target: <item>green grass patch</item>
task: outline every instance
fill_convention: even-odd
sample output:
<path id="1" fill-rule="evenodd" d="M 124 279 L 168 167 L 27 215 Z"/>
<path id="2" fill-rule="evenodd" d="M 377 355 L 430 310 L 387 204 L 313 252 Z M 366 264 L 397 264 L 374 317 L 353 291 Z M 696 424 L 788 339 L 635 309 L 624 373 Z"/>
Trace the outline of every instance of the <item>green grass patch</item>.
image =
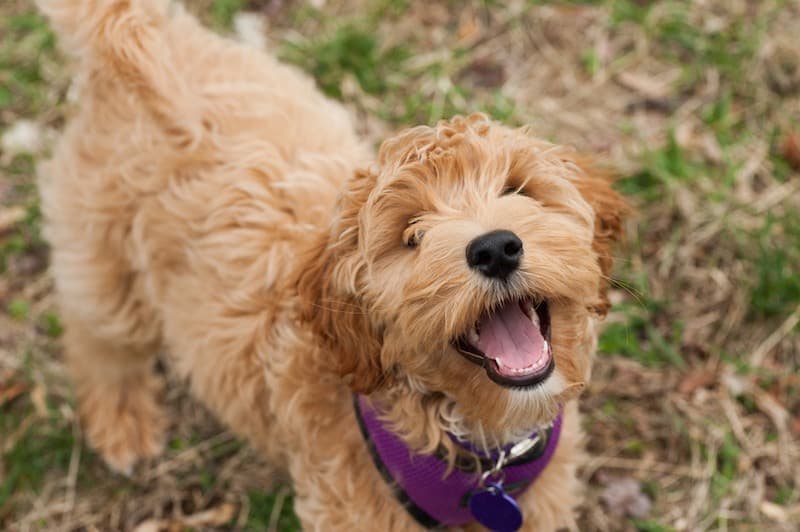
<path id="1" fill-rule="evenodd" d="M 680 368 L 686 367 L 680 351 L 683 323 L 678 319 L 672 319 L 668 316 L 666 303 L 643 299 L 638 302 L 627 302 L 617 306 L 615 310 L 624 316 L 624 320 L 608 324 L 599 338 L 598 352 L 607 355 L 620 355 L 651 367 L 670 365 Z"/>
<path id="2" fill-rule="evenodd" d="M 666 55 L 672 60 L 685 66 L 685 74 L 692 83 L 702 78 L 709 67 L 716 68 L 724 78 L 738 80 L 746 69 L 742 66 L 749 63 L 754 57 L 759 45 L 761 29 L 758 25 L 758 21 L 738 17 L 732 18 L 727 26 L 714 30 L 709 30 L 699 27 L 687 18 L 687 5 L 679 3 L 666 10 L 667 14 L 657 23 L 655 30 L 666 51 Z"/>
<path id="3" fill-rule="evenodd" d="M 612 26 L 618 26 L 625 23 L 640 24 L 644 24 L 650 11 L 651 4 L 646 2 L 638 2 L 634 0 L 606 0 L 605 4 L 610 5 L 611 11 L 611 22 Z"/>
<path id="4" fill-rule="evenodd" d="M 6 165 L 0 167 L 0 179 L 4 179 L 12 186 L 8 195 L 11 203 L 25 207 L 25 216 L 23 220 L 15 225 L 9 233 L 0 237 L 0 274 L 6 273 L 10 258 L 28 253 L 35 253 L 42 250 L 46 245 L 41 233 L 42 217 L 35 186 L 33 181 L 35 162 L 31 155 L 17 155 Z"/>
<path id="5" fill-rule="evenodd" d="M 602 355 L 619 355 L 636 361 L 648 367 L 662 367 L 668 365 L 680 368 L 685 368 L 685 362 L 681 353 L 681 342 L 684 325 L 682 320 L 672 312 L 668 301 L 662 301 L 652 297 L 647 277 L 641 272 L 633 271 L 629 263 L 621 263 L 619 274 L 621 278 L 614 282 L 632 295 L 632 300 L 623 302 L 615 306 L 613 310 L 615 317 L 604 328 L 598 340 L 598 353 Z M 631 241 L 630 246 L 632 251 L 641 244 Z"/>
<path id="6" fill-rule="evenodd" d="M 386 92 L 391 86 L 392 73 L 402 70 L 404 61 L 411 55 L 406 46 L 398 45 L 386 48 L 382 46 L 374 29 L 351 23 L 346 23 L 330 33 L 308 41 L 283 42 L 280 52 L 281 58 L 304 69 L 314 77 L 322 91 L 329 96 L 336 98 L 342 98 L 342 82 L 347 75 L 354 76 L 363 91 L 373 95 L 380 95 Z"/>
<path id="7" fill-rule="evenodd" d="M 675 530 L 674 528 L 662 524 L 656 521 L 652 520 L 638 519 L 634 519 L 633 524 L 638 532 L 671 532 Z"/>
<path id="8" fill-rule="evenodd" d="M 425 124 L 432 125 L 442 119 L 449 118 L 457 114 L 466 115 L 475 112 L 483 112 L 495 119 L 510 124 L 514 126 L 515 102 L 506 96 L 499 90 L 493 91 L 490 97 L 479 103 L 475 104 L 476 96 L 469 88 L 459 85 L 453 85 L 447 89 L 433 94 L 418 92 L 408 95 L 399 107 L 400 111 L 391 108 L 387 108 L 378 113 L 381 119 L 396 124 Z"/>
<path id="9" fill-rule="evenodd" d="M 402 16 L 407 12 L 411 5 L 411 0 L 373 0 L 367 7 L 366 20 L 372 25 L 376 25 L 383 20 L 390 20 Z"/>
<path id="10" fill-rule="evenodd" d="M 257 491 L 253 491 L 249 493 L 250 507 L 250 513 L 248 517 L 247 530 L 266 530 L 271 520 L 276 509 L 275 507 L 279 496 L 279 490 L 269 494 Z M 299 521 L 294 513 L 292 497 L 287 495 L 283 501 L 280 509 L 280 513 L 277 519 L 277 525 L 276 529 L 282 532 L 299 532 L 301 528 Z"/>
<path id="11" fill-rule="evenodd" d="M 27 491 L 38 492 L 46 476 L 50 474 L 63 475 L 67 470 L 75 442 L 71 426 L 65 423 L 54 411 L 47 419 L 37 419 L 2 457 L 5 476 L 0 481 L 0 520 L 11 510 L 7 505 L 12 495 L 17 492 Z M 8 405 L 0 411 L 0 433 L 10 435 L 21 425 L 26 417 L 35 415 L 31 405 L 21 408 L 17 407 L 13 412 Z"/>
<path id="12" fill-rule="evenodd" d="M 15 319 L 22 321 L 27 319 L 30 313 L 30 306 L 28 302 L 22 299 L 14 299 L 7 305 L 7 311 L 10 316 Z"/>
<path id="13" fill-rule="evenodd" d="M 0 238 L 0 274 L 6 273 L 8 266 L 9 260 L 14 257 L 23 255 L 27 253 L 35 253 L 43 249 L 46 245 L 41 233 L 41 214 L 38 204 L 34 202 L 28 206 L 26 216 L 22 223 L 17 226 L 12 233 L 3 238 Z"/>
<path id="14" fill-rule="evenodd" d="M 0 107 L 12 108 L 19 113 L 31 116 L 38 114 L 47 107 L 49 86 L 44 73 L 47 58 L 55 53 L 55 37 L 44 18 L 35 11 L 21 13 L 12 13 L 0 17 L 0 71 Z"/>
<path id="15" fill-rule="evenodd" d="M 707 125 L 712 129 L 720 145 L 724 147 L 732 145 L 736 142 L 742 140 L 741 135 L 747 131 L 741 122 L 741 117 L 733 110 L 733 97 L 730 90 L 725 90 L 717 100 L 705 106 L 701 113 L 702 118 Z"/>
<path id="16" fill-rule="evenodd" d="M 717 467 L 711 479 L 711 493 L 713 498 L 718 501 L 725 497 L 729 492 L 733 481 L 738 474 L 738 462 L 741 452 L 741 450 L 731 432 L 726 432 L 717 455 Z"/>
<path id="17" fill-rule="evenodd" d="M 741 166 L 741 162 L 731 160 L 727 150 L 735 143 L 739 144 L 743 142 L 745 134 L 738 132 L 738 128 L 726 126 L 727 121 L 731 120 L 726 110 L 724 101 L 720 101 L 707 109 L 708 121 L 715 121 L 712 125 L 722 150 L 721 162 L 710 162 L 700 155 L 681 146 L 671 132 L 666 143 L 661 147 L 645 152 L 642 158 L 642 169 L 634 174 L 624 177 L 617 182 L 617 188 L 625 195 L 639 198 L 648 204 L 653 203 L 663 204 L 673 202 L 674 193 L 680 187 L 692 187 L 703 184 L 698 190 L 704 193 L 704 201 L 730 204 L 730 194 L 736 183 L 736 175 Z"/>
<path id="18" fill-rule="evenodd" d="M 617 184 L 618 189 L 625 195 L 639 197 L 647 202 L 664 201 L 664 193 L 678 184 L 690 182 L 699 176 L 706 174 L 707 168 L 701 163 L 692 158 L 678 143 L 674 135 L 670 135 L 666 144 L 659 149 L 653 150 L 644 155 L 643 170 L 619 180 Z"/>
<path id="19" fill-rule="evenodd" d="M 233 24 L 234 16 L 247 5 L 247 0 L 214 0 L 210 8 L 212 24 L 219 30 L 230 30 Z"/>
<path id="20" fill-rule="evenodd" d="M 796 498 L 795 491 L 792 487 L 788 486 L 780 486 L 776 489 L 775 494 L 773 499 L 776 504 L 782 505 L 786 505 L 797 499 Z"/>
<path id="21" fill-rule="evenodd" d="M 464 50 L 454 49 L 440 61 L 434 61 L 421 67 L 410 64 L 409 59 L 420 54 L 411 41 L 388 45 L 381 37 L 381 25 L 388 19 L 401 15 L 408 7 L 407 3 L 378 2 L 376 6 L 393 4 L 390 10 L 373 6 L 361 17 L 339 21 L 322 19 L 319 36 L 309 39 L 285 41 L 279 51 L 279 58 L 298 66 L 314 77 L 321 90 L 332 98 L 343 99 L 343 83 L 349 78 L 353 78 L 364 93 L 380 98 L 380 105 L 374 110 L 379 118 L 393 125 L 430 124 L 457 114 L 467 114 L 478 111 L 484 112 L 498 120 L 515 125 L 516 103 L 498 88 L 480 89 L 458 79 L 464 68 L 468 70 L 473 56 Z M 421 80 L 428 80 L 421 89 Z M 300 12 L 296 17 L 307 16 Z"/>
<path id="22" fill-rule="evenodd" d="M 584 51 L 581 55 L 581 63 L 584 69 L 588 75 L 593 76 L 600 70 L 601 65 L 599 56 L 594 48 L 591 48 Z"/>
<path id="23" fill-rule="evenodd" d="M 735 14 L 722 12 L 716 26 L 703 26 L 691 17 L 693 8 L 691 3 L 681 0 L 654 2 L 644 2 L 636 0 L 607 0 L 603 3 L 610 11 L 610 20 L 612 27 L 628 24 L 642 27 L 645 33 L 653 43 L 649 48 L 656 57 L 681 65 L 684 71 L 681 86 L 690 87 L 703 78 L 708 69 L 715 68 L 725 80 L 739 80 L 747 70 L 745 66 L 755 58 L 765 26 L 764 19 L 739 16 Z"/>
<path id="24" fill-rule="evenodd" d="M 800 302 L 800 213 L 793 212 L 783 217 L 768 214 L 762 228 L 754 235 L 756 248 L 743 249 L 742 253 L 758 257 L 752 262 L 755 269 L 755 278 L 750 290 L 751 298 L 750 313 L 753 318 L 767 318 L 789 314 Z"/>
<path id="25" fill-rule="evenodd" d="M 63 325 L 58 315 L 53 312 L 49 311 L 42 314 L 39 320 L 40 327 L 46 335 L 52 338 L 59 338 L 63 333 Z"/>

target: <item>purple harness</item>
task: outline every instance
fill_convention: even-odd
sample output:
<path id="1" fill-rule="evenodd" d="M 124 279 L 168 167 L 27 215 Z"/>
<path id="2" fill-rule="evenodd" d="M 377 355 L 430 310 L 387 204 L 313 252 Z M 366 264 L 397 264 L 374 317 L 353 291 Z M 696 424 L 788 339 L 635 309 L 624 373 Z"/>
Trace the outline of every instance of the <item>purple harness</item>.
<path id="1" fill-rule="evenodd" d="M 403 440 L 385 428 L 365 396 L 355 395 L 354 400 L 355 412 L 365 440 L 375 463 L 384 478 L 392 487 L 398 499 L 418 523 L 427 529 L 448 526 L 464 525 L 478 520 L 487 524 L 476 511 L 476 500 L 481 507 L 477 510 L 489 513 L 488 522 L 509 522 L 497 514 L 502 513 L 504 504 L 514 506 L 521 523 L 521 515 L 514 499 L 526 490 L 545 469 L 556 449 L 561 429 L 562 415 L 558 416 L 542 438 L 527 451 L 506 463 L 494 476 L 502 477 L 500 481 L 485 483 L 473 460 L 456 462 L 454 469 L 446 475 L 447 463 L 437 454 L 430 455 L 412 454 Z M 491 471 L 496 464 L 501 453 L 508 454 L 512 446 L 497 450 L 488 456 L 479 453 L 467 443 L 450 436 L 455 442 L 479 458 L 483 472 Z M 508 528 L 504 525 L 497 528 L 489 527 L 498 530 L 516 530 L 513 526 Z M 481 503 L 481 498 L 491 500 L 488 504 Z M 504 499 L 499 506 L 495 501 L 499 498 Z M 493 492 L 496 487 L 500 494 Z"/>

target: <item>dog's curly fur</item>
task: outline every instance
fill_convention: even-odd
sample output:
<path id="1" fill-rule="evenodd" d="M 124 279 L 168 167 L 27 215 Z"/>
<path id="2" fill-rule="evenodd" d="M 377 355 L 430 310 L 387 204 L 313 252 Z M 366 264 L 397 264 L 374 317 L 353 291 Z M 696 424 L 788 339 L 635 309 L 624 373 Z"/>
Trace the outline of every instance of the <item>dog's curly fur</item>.
<path id="1" fill-rule="evenodd" d="M 294 482 L 297 514 L 308 530 L 417 530 L 371 462 L 352 411 L 351 391 L 366 393 L 386 411 L 386 421 L 420 453 L 443 445 L 455 453 L 447 430 L 488 448 L 509 442 L 548 422 L 565 403 L 565 428 L 556 455 L 536 484 L 521 499 L 527 528 L 547 530 L 569 524 L 580 493 L 574 473 L 581 451 L 575 398 L 587 380 L 596 340 L 595 324 L 606 310 L 605 290 L 611 264 L 610 245 L 619 235 L 625 203 L 585 158 L 477 115 L 407 130 L 384 142 L 376 159 L 356 135 L 344 109 L 323 97 L 304 75 L 268 56 L 213 35 L 177 6 L 161 0 L 39 0 L 67 48 L 80 59 L 80 103 L 51 159 L 41 170 L 41 191 L 61 309 L 66 326 L 65 353 L 88 439 L 113 469 L 127 472 L 140 459 L 160 453 L 167 423 L 157 399 L 161 383 L 152 365 L 162 347 L 194 393 L 225 422 L 288 471 Z M 550 301 L 555 372 L 537 389 L 513 390 L 496 385 L 481 368 L 457 354 L 450 342 L 501 300 L 531 293 Z M 463 249 L 474 237 L 498 227 L 516 232 L 526 249 L 520 269 L 507 283 L 491 283 L 468 268 Z"/>

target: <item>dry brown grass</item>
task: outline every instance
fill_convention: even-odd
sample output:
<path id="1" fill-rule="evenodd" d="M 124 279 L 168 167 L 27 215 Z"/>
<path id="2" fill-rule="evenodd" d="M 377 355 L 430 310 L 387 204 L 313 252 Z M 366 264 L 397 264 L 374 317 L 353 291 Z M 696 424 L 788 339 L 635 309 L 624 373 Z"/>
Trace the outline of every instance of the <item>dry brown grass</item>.
<path id="1" fill-rule="evenodd" d="M 410 2 L 407 8 L 387 9 L 388 2 L 361 0 L 327 1 L 319 12 L 292 1 L 251 2 L 248 7 L 269 20 L 269 44 L 339 89 L 338 94 L 359 117 L 362 130 L 376 140 L 390 130 L 410 122 L 430 122 L 451 113 L 482 108 L 511 123 L 530 123 L 540 135 L 602 154 L 628 177 L 619 184 L 638 204 L 639 216 L 629 224 L 629 247 L 620 251 L 615 309 L 605 333 L 592 384 L 582 403 L 593 459 L 583 471 L 589 489 L 580 524 L 585 530 L 796 530 L 800 525 L 800 293 L 800 152 L 797 141 L 800 110 L 800 2 L 776 0 L 598 1 L 586 6 L 563 2 Z M 172 444 L 163 459 L 140 468 L 131 480 L 112 476 L 83 444 L 61 364 L 44 247 L 36 239 L 35 193 L 30 186 L 34 159 L 0 154 L 0 251 L 7 265 L 0 282 L 0 376 L 0 528 L 11 530 L 118 530 L 145 524 L 155 529 L 242 528 L 292 530 L 285 489 L 267 501 L 261 494 L 280 484 L 254 454 L 232 439 L 174 383 L 167 399 L 173 411 Z M 0 81 L 19 94 L 0 111 L 0 132 L 24 118 L 56 131 L 63 121 L 68 76 L 57 56 L 35 39 L 41 22 L 0 37 Z M 342 25 L 346 36 L 377 35 L 377 45 L 366 51 L 334 33 Z M 223 26 L 224 15 L 211 16 L 213 5 L 238 3 L 206 0 L 192 4 L 206 19 Z M 29 0 L 14 0 L 0 5 L 0 17 L 31 12 Z M 339 61 L 355 48 L 377 60 L 351 66 Z M 40 80 L 23 72 L 36 63 Z M 399 58 L 386 52 L 400 45 Z"/>

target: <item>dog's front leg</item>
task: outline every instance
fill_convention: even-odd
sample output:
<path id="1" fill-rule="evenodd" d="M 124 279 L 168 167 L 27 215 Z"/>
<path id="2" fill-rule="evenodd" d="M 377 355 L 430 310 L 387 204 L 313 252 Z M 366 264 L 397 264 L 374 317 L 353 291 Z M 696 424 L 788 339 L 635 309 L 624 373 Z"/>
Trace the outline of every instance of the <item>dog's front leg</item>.
<path id="1" fill-rule="evenodd" d="M 324 380 L 315 385 L 298 389 L 288 389 L 285 398 L 279 394 L 281 404 L 293 406 L 281 410 L 279 414 L 282 426 L 291 428 L 282 436 L 295 493 L 294 509 L 305 531 L 334 532 L 338 531 L 357 532 L 422 532 L 423 530 L 397 500 L 390 486 L 380 474 L 360 430 L 353 408 L 351 394 L 336 387 L 327 387 Z"/>
<path id="2" fill-rule="evenodd" d="M 423 532 L 423 528 L 417 524 L 395 498 L 388 485 L 379 475 L 367 455 L 349 451 L 340 456 L 330 456 L 326 461 L 313 464 L 305 459 L 301 468 L 292 468 L 296 493 L 295 500 L 295 510 L 301 522 L 304 531 L 325 532 Z"/>

